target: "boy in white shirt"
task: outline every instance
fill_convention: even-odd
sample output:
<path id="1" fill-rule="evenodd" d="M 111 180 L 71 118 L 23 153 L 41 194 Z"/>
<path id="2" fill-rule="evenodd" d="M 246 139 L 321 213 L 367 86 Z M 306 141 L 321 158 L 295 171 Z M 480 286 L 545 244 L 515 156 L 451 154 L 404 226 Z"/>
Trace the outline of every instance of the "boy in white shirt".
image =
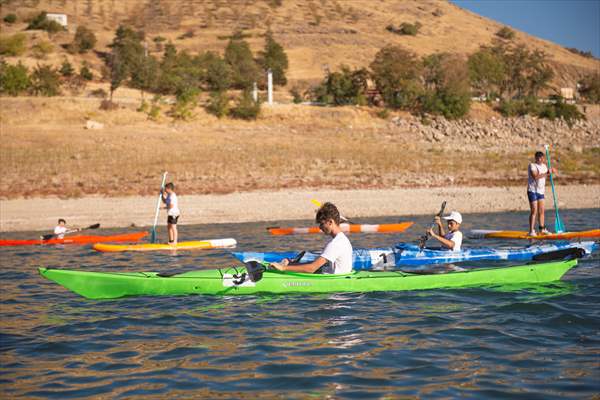
<path id="1" fill-rule="evenodd" d="M 352 272 L 352 255 L 353 251 L 351 243 L 345 234 L 341 231 L 340 224 L 340 215 L 338 209 L 334 204 L 327 202 L 317 211 L 316 217 L 316 221 L 323 233 L 333 238 L 327 245 L 319 257 L 315 260 L 309 263 L 298 263 L 290 264 L 287 258 L 278 263 L 271 263 L 272 266 L 281 271 L 290 271 L 310 273 L 314 273 L 322 267 L 322 273 L 327 274 L 346 274 Z"/>
<path id="2" fill-rule="evenodd" d="M 545 208 L 544 204 L 545 184 L 546 177 L 551 175 L 551 173 L 556 173 L 556 169 L 548 170 L 544 154 L 540 151 L 535 153 L 535 162 L 528 165 L 528 183 L 527 194 L 530 206 L 529 225 L 529 236 L 536 236 L 535 223 L 537 218 L 539 222 L 539 234 L 547 234 L 551 233 L 545 228 Z"/>
<path id="3" fill-rule="evenodd" d="M 165 204 L 165 208 L 167 209 L 167 221 L 169 240 L 169 244 L 175 246 L 177 245 L 178 239 L 177 223 L 180 215 L 180 211 L 178 207 L 178 201 L 176 193 L 174 191 L 175 187 L 173 183 L 171 182 L 165 185 L 165 189 L 162 193 L 162 200 Z"/>
<path id="4" fill-rule="evenodd" d="M 431 236 L 436 239 L 446 248 L 453 251 L 460 251 L 462 243 L 463 235 L 459 229 L 462 222 L 462 217 L 460 213 L 456 211 L 452 211 L 448 216 L 443 217 L 447 222 L 449 232 L 446 235 L 440 217 L 436 216 L 434 221 L 438 226 L 439 234 L 436 234 L 431 228 L 427 231 Z"/>
<path id="5" fill-rule="evenodd" d="M 63 239 L 65 233 L 69 233 L 76 232 L 80 230 L 79 228 L 68 229 L 66 225 L 66 220 L 62 218 L 61 217 L 58 221 L 58 225 L 54 228 L 54 233 L 55 237 L 59 239 Z"/>

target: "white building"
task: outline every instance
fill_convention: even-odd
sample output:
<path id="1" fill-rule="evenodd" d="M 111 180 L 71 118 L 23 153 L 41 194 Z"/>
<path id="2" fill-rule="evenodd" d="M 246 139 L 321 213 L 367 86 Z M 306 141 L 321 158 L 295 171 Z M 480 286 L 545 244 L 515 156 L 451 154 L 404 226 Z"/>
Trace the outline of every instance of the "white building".
<path id="1" fill-rule="evenodd" d="M 67 28 L 68 23 L 67 22 L 67 16 L 66 14 L 52 13 L 47 13 L 46 18 L 50 21 L 54 21 L 58 23 L 64 27 L 65 28 Z"/>

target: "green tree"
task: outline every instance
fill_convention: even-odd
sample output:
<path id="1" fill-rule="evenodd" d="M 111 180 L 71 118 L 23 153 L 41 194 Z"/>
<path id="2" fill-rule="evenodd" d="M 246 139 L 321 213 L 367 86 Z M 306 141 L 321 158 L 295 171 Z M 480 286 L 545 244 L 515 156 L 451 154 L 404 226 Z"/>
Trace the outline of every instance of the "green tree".
<path id="1" fill-rule="evenodd" d="M 322 84 L 323 89 L 318 89 L 314 92 L 319 96 L 315 100 L 319 102 L 337 105 L 364 105 L 366 102 L 365 93 L 367 88 L 368 72 L 366 69 L 360 69 L 352 70 L 349 66 L 342 65 L 339 72 L 333 72 L 329 73 Z"/>
<path id="2" fill-rule="evenodd" d="M 580 87 L 579 91 L 582 97 L 587 101 L 591 103 L 600 104 L 600 73 L 592 73 L 584 77 L 580 82 Z"/>
<path id="3" fill-rule="evenodd" d="M 232 108 L 230 113 L 232 117 L 240 119 L 250 120 L 254 120 L 258 118 L 261 109 L 260 102 L 253 99 L 252 94 L 250 90 L 244 90 L 236 105 Z"/>
<path id="4" fill-rule="evenodd" d="M 287 81 L 286 74 L 289 64 L 287 55 L 281 45 L 274 40 L 272 32 L 268 29 L 265 39 L 265 49 L 259 53 L 259 63 L 265 71 L 271 69 L 273 76 L 273 81 L 274 85 L 286 85 Z"/>
<path id="5" fill-rule="evenodd" d="M 93 79 L 93 74 L 88 65 L 87 62 L 84 62 L 81 67 L 80 70 L 79 74 L 83 80 L 90 81 Z"/>
<path id="6" fill-rule="evenodd" d="M 93 49 L 97 41 L 95 34 L 89 29 L 84 26 L 78 26 L 75 34 L 74 39 L 70 46 L 71 51 L 81 53 L 85 53 L 88 51 Z"/>
<path id="7" fill-rule="evenodd" d="M 70 62 L 66 59 L 65 59 L 61 65 L 61 67 L 59 70 L 60 74 L 64 77 L 69 77 L 73 76 L 74 72 L 74 69 Z"/>
<path id="8" fill-rule="evenodd" d="M 506 72 L 503 58 L 486 47 L 482 47 L 480 50 L 470 56 L 468 60 L 469 75 L 471 84 L 475 90 L 484 95 L 489 99 L 492 93 L 497 93 L 502 82 Z"/>
<path id="9" fill-rule="evenodd" d="M 221 91 L 215 91 L 210 94 L 210 98 L 208 103 L 206 107 L 207 112 L 221 118 L 229 114 L 229 99 L 226 93 Z"/>
<path id="10" fill-rule="evenodd" d="M 223 59 L 217 56 L 208 61 L 206 71 L 206 81 L 208 88 L 212 91 L 221 92 L 227 90 L 231 85 L 233 72 L 231 66 Z"/>
<path id="11" fill-rule="evenodd" d="M 199 90 L 194 87 L 186 87 L 178 90 L 176 97 L 176 102 L 173 106 L 171 113 L 175 119 L 184 120 L 190 120 L 193 116 L 193 110 L 197 105 L 197 99 L 199 94 Z"/>
<path id="12" fill-rule="evenodd" d="M 424 66 L 423 73 L 423 78 L 426 84 L 426 91 L 421 98 L 421 105 L 422 111 L 435 114 L 441 114 L 450 119 L 462 118 L 469 111 L 471 99 L 468 68 L 464 60 L 458 57 L 445 53 L 437 53 L 425 57 L 423 61 Z"/>
<path id="13" fill-rule="evenodd" d="M 17 19 L 16 15 L 13 13 L 9 13 L 11 14 L 7 14 L 3 19 L 3 21 L 9 24 L 13 24 Z"/>
<path id="14" fill-rule="evenodd" d="M 141 42 L 144 38 L 143 33 L 134 31 L 130 28 L 122 25 L 117 28 L 115 37 L 110 45 L 111 51 L 107 59 L 108 63 L 110 84 L 110 101 L 112 101 L 114 91 L 125 81 L 130 78 L 131 73 L 136 66 L 138 61 L 144 54 L 144 48 Z"/>
<path id="15" fill-rule="evenodd" d="M 50 66 L 44 65 L 37 65 L 31 74 L 32 90 L 35 95 L 48 96 L 55 96 L 60 94 L 60 77 L 58 72 Z"/>
<path id="16" fill-rule="evenodd" d="M 3 61 L 0 64 L 0 93 L 12 96 L 17 96 L 22 93 L 24 93 L 30 89 L 31 83 L 27 68 L 20 62 L 16 65 L 10 65 Z"/>
<path id="17" fill-rule="evenodd" d="M 423 93 L 423 88 L 420 79 L 422 64 L 418 59 L 416 55 L 398 46 L 386 46 L 377 53 L 374 60 L 370 65 L 372 75 L 378 89 L 387 105 L 392 108 L 413 109 L 417 109 L 419 96 Z"/>
<path id="18" fill-rule="evenodd" d="M 253 57 L 248 43 L 242 39 L 242 33 L 236 33 L 231 38 L 225 50 L 224 59 L 230 65 L 232 72 L 232 86 L 239 89 L 248 89 L 252 88 L 254 82 L 258 80 L 260 76 L 258 67 Z"/>
<path id="19" fill-rule="evenodd" d="M 144 100 L 144 91 L 153 91 L 155 88 L 156 82 L 159 72 L 159 65 L 157 60 L 152 56 L 147 56 L 143 54 L 138 54 L 138 57 L 134 60 L 134 66 L 131 71 L 131 83 L 134 88 L 140 89 L 141 93 L 142 101 Z"/>

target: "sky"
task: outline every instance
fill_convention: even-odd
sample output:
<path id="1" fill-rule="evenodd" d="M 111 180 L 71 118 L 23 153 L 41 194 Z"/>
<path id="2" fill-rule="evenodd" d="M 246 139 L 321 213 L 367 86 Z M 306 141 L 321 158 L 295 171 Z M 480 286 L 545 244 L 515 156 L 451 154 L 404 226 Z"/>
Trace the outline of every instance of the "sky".
<path id="1" fill-rule="evenodd" d="M 600 0 L 451 0 L 451 2 L 463 8 L 530 34 L 556 43 L 566 47 L 574 47 L 580 50 L 589 51 L 596 57 L 600 57 Z"/>

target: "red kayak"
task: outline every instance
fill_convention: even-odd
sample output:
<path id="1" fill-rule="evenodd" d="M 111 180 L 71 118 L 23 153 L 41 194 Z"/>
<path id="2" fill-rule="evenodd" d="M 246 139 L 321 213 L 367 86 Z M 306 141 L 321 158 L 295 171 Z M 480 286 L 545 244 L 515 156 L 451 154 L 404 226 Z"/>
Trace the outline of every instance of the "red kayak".
<path id="1" fill-rule="evenodd" d="M 37 239 L 31 240 L 0 240 L 0 246 L 10 246 L 33 245 L 62 244 L 84 244 L 106 242 L 133 242 L 139 240 L 148 234 L 148 232 L 137 232 L 135 233 L 131 233 L 118 235 L 102 236 L 69 236 L 62 239 L 57 238 L 46 240 Z"/>

